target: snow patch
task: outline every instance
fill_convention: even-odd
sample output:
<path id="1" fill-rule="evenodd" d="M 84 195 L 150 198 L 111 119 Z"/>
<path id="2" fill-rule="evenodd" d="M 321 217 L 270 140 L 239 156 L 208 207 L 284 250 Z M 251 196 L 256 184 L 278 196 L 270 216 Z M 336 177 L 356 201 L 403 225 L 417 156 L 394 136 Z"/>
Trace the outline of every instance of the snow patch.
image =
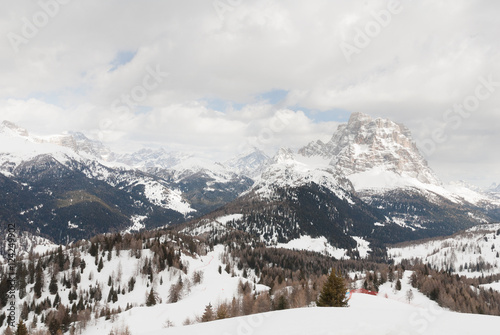
<path id="1" fill-rule="evenodd" d="M 372 250 L 370 247 L 370 243 L 361 237 L 352 236 L 352 237 L 357 243 L 357 247 L 359 254 L 361 258 L 366 258 Z"/>
<path id="2" fill-rule="evenodd" d="M 128 233 L 130 233 L 135 231 L 139 231 L 145 228 L 145 224 L 143 222 L 149 217 L 145 216 L 141 216 L 137 215 L 135 217 L 134 215 L 131 219 L 133 223 L 131 227 L 130 227 L 123 232 Z"/>
<path id="3" fill-rule="evenodd" d="M 292 250 L 303 250 L 321 253 L 322 254 L 328 255 L 337 259 L 341 259 L 342 258 L 347 259 L 346 253 L 347 249 L 335 248 L 327 241 L 326 237 L 313 238 L 309 236 L 305 235 L 297 239 L 292 240 L 287 243 L 281 243 L 277 244 L 276 248 L 282 248 Z"/>

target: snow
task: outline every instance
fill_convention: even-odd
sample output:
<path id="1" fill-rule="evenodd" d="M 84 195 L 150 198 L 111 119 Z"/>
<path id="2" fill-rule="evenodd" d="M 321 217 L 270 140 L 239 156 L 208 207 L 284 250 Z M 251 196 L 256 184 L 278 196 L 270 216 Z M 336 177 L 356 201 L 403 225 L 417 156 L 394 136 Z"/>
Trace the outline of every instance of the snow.
<path id="1" fill-rule="evenodd" d="M 283 243 L 277 244 L 276 248 L 282 248 L 292 250 L 303 250 L 315 252 L 328 255 L 338 259 L 344 258 L 348 258 L 346 255 L 347 250 L 333 247 L 327 240 L 326 237 L 313 238 L 309 236 L 305 235 L 297 239 L 292 240 L 287 243 Z"/>
<path id="2" fill-rule="evenodd" d="M 145 224 L 142 222 L 147 219 L 147 216 L 143 216 L 137 215 L 132 217 L 132 222 L 133 222 L 132 226 L 125 230 L 124 232 L 126 233 L 130 233 L 134 231 L 139 231 L 145 228 Z"/>
<path id="3" fill-rule="evenodd" d="M 109 334 L 112 329 L 118 329 L 127 324 L 132 334 L 150 334 L 162 331 L 166 324 L 170 323 L 179 328 L 188 317 L 192 322 L 197 317 L 202 315 L 206 306 L 210 303 L 215 307 L 224 302 L 230 302 L 234 296 L 238 295 L 239 280 L 244 282 L 248 280 L 238 276 L 234 277 L 224 271 L 220 275 L 218 271 L 219 266 L 225 267 L 221 261 L 224 250 L 224 246 L 214 246 L 214 250 L 206 255 L 193 257 L 182 255 L 182 261 L 188 266 L 188 273 L 184 275 L 183 271 L 170 272 L 166 270 L 156 276 L 156 280 L 153 287 L 163 302 L 151 307 L 139 306 L 117 315 L 114 324 L 101 318 L 90 324 L 87 329 L 83 331 L 82 335 L 96 335 Z M 106 264 L 99 277 L 104 278 L 117 275 L 118 268 L 122 269 L 123 282 L 127 281 L 132 276 L 137 276 L 137 282 L 133 292 L 119 298 L 118 302 L 109 306 L 116 308 L 119 304 L 123 310 L 127 302 L 137 304 L 144 304 L 146 300 L 146 294 L 151 290 L 144 284 L 148 281 L 136 274 L 140 261 L 130 257 L 126 251 L 119 257 L 113 257 L 112 264 Z M 189 293 L 176 303 L 166 303 L 168 299 L 170 286 L 176 283 L 180 275 L 184 282 L 193 275 L 194 271 L 203 271 L 203 278 L 200 284 L 190 286 Z M 257 284 L 255 292 L 267 292 L 269 287 Z M 87 279 L 88 275 L 82 275 L 82 288 L 90 284 Z M 84 258 L 89 265 L 94 263 L 93 257 Z M 143 250 L 143 256 L 151 257 L 148 250 Z M 160 275 L 164 281 L 163 285 L 158 285 Z M 103 290 L 103 297 L 107 297 L 107 292 Z"/>
<path id="4" fill-rule="evenodd" d="M 77 229 L 79 228 L 77 224 L 74 224 L 70 221 L 68 221 L 68 228 L 71 229 Z"/>
<path id="5" fill-rule="evenodd" d="M 224 216 L 217 219 L 215 220 L 225 225 L 226 224 L 234 220 L 235 221 L 243 219 L 243 215 L 241 214 L 232 214 L 230 215 Z"/>
<path id="6" fill-rule="evenodd" d="M 69 148 L 61 147 L 54 144 L 44 143 L 37 143 L 32 138 L 19 136 L 14 136 L 7 133 L 0 133 L 0 166 L 6 162 L 14 164 L 16 166 L 22 163 L 22 162 L 30 160 L 40 155 L 45 155 L 50 154 L 61 163 L 65 163 L 71 157 L 80 162 L 81 158 Z"/>
<path id="7" fill-rule="evenodd" d="M 455 273 L 470 277 L 479 277 L 484 274 L 496 274 L 500 273 L 500 258 L 497 256 L 500 251 L 500 236 L 497 236 L 497 232 L 500 228 L 500 224 L 489 224 L 474 227 L 450 237 L 416 242 L 396 247 L 388 248 L 388 254 L 396 263 L 400 263 L 404 259 L 420 259 L 425 264 L 429 263 L 439 270 L 442 269 L 447 270 L 451 268 Z M 478 271 L 476 267 L 479 263 L 487 265 L 491 265 L 491 269 Z"/>
<path id="8" fill-rule="evenodd" d="M 24 232 L 17 236 L 17 256 L 22 257 L 27 257 L 30 251 L 33 250 L 33 253 L 41 255 L 47 252 L 56 250 L 59 246 L 47 239 L 39 236 L 33 235 L 29 233 Z M 7 246 L 8 241 L 4 240 L 5 245 L 1 246 L 1 249 L 8 249 Z M 0 263 L 5 262 L 5 258 L 0 253 Z"/>
<path id="9" fill-rule="evenodd" d="M 229 222 L 243 219 L 243 214 L 232 214 L 226 216 L 220 217 L 214 220 L 206 220 L 202 221 L 194 227 L 188 227 L 182 230 L 181 232 L 194 236 L 199 236 L 214 231 L 215 229 L 219 229 L 224 230 Z"/>
<path id="10" fill-rule="evenodd" d="M 393 222 L 398 225 L 404 228 L 409 228 L 413 231 L 415 231 L 416 230 L 412 227 L 408 226 L 404 219 L 403 218 L 393 217 L 392 218 L 392 222 Z"/>
<path id="11" fill-rule="evenodd" d="M 500 327 L 500 317 L 471 315 L 448 312 L 430 303 L 419 304 L 402 302 L 391 299 L 361 294 L 353 294 L 348 308 L 307 308 L 273 312 L 257 315 L 218 321 L 190 326 L 160 330 L 153 332 L 137 332 L 138 335 L 146 334 L 153 335 L 184 335 L 191 334 L 218 335 L 248 334 L 257 335 L 279 334 L 300 335 L 341 335 L 392 334 L 411 335 L 420 334 L 433 335 L 452 334 L 457 335 L 489 333 Z"/>
<path id="12" fill-rule="evenodd" d="M 262 174 L 256 181 L 252 190 L 256 191 L 263 199 L 269 199 L 273 198 L 275 188 L 295 188 L 313 183 L 326 188 L 333 192 L 336 196 L 347 201 L 352 205 L 354 202 L 349 194 L 346 190 L 349 186 L 341 184 L 338 172 L 335 168 L 329 164 L 329 161 L 317 156 L 309 157 L 305 157 L 301 155 L 296 155 L 289 149 L 281 149 L 275 158 L 274 156 L 273 162 Z"/>
<path id="13" fill-rule="evenodd" d="M 447 185 L 434 184 L 424 183 L 413 177 L 408 175 L 395 173 L 395 172 L 386 170 L 384 166 L 378 166 L 366 171 L 353 174 L 347 177 L 352 182 L 355 189 L 360 192 L 367 191 L 383 192 L 396 189 L 411 189 L 420 191 L 427 195 L 432 199 L 434 195 L 439 195 L 455 203 L 459 204 L 465 201 L 474 204 L 478 204 L 482 202 L 495 202 L 495 200 L 488 196 L 477 192 L 460 184 L 454 183 Z"/>
<path id="14" fill-rule="evenodd" d="M 147 181 L 143 181 L 138 183 L 138 185 L 144 185 L 145 189 L 144 194 L 152 203 L 158 206 L 173 210 L 185 215 L 186 215 L 197 210 L 191 208 L 189 204 L 183 199 L 181 190 L 175 189 L 170 189 L 163 185 L 158 182 L 149 180 Z"/>
<path id="15" fill-rule="evenodd" d="M 280 243 L 275 246 L 278 248 L 282 248 L 292 250 L 302 250 L 316 252 L 333 257 L 337 259 L 350 259 L 346 256 L 347 250 L 345 249 L 333 247 L 327 240 L 326 237 L 322 237 L 314 238 L 308 235 L 304 235 L 299 238 L 292 240 L 286 243 Z M 371 249 L 369 246 L 370 243 L 361 237 L 357 237 L 353 236 L 352 238 L 357 242 L 357 248 L 359 252 L 361 258 L 367 258 Z"/>
<path id="16" fill-rule="evenodd" d="M 500 201 L 492 198 L 487 195 L 480 193 L 461 183 L 451 183 L 444 186 L 446 190 L 453 193 L 458 195 L 468 202 L 474 204 L 479 204 L 482 202 L 492 202 L 500 206 Z"/>
<path id="17" fill-rule="evenodd" d="M 381 286 L 378 296 L 374 296 L 357 293 L 353 294 L 348 308 L 307 308 L 279 311 L 188 326 L 160 330 L 153 332 L 141 331 L 138 335 L 148 334 L 155 335 L 186 335 L 190 334 L 221 335 L 249 334 L 256 335 L 279 334 L 302 335 L 343 335 L 388 334 L 413 335 L 422 334 L 431 335 L 451 334 L 462 335 L 490 333 L 500 326 L 500 317 L 455 313 L 442 308 L 409 285 L 409 278 L 413 272 L 407 270 L 403 275 L 401 291 L 396 291 L 393 283 L 388 282 Z M 406 295 L 408 290 L 412 290 L 413 297 L 409 303 Z"/>
<path id="18" fill-rule="evenodd" d="M 372 250 L 369 246 L 370 244 L 369 242 L 360 237 L 353 236 L 352 238 L 357 242 L 357 247 L 359 254 L 361 258 L 366 258 Z"/>
<path id="19" fill-rule="evenodd" d="M 500 282 L 495 282 L 493 283 L 481 285 L 479 286 L 487 290 L 492 289 L 496 291 L 500 292 Z"/>

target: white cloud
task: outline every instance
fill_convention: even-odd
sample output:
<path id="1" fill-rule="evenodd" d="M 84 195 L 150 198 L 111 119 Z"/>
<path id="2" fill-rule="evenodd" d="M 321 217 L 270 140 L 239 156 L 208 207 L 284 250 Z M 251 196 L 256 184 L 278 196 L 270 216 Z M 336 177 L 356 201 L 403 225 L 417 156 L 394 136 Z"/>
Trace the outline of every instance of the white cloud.
<path id="1" fill-rule="evenodd" d="M 425 140 L 433 130 L 443 125 L 444 112 L 474 92 L 479 77 L 491 76 L 500 82 L 500 42 L 497 37 L 500 26 L 497 16 L 500 5 L 494 2 L 446 1 L 401 1 L 401 9 L 370 38 L 370 43 L 347 61 L 340 47 L 343 42 L 353 44 L 358 34 L 377 21 L 374 15 L 389 9 L 390 1 L 260 0 L 231 2 L 227 11 L 217 13 L 212 1 L 195 0 L 182 2 L 170 0 L 122 1 L 72 0 L 58 6 L 57 12 L 29 38 L 22 36 L 27 20 L 32 23 L 44 13 L 38 2 L 23 0 L 0 3 L 0 28 L 6 38 L 0 39 L 0 117 L 14 120 L 39 133 L 69 129 L 82 130 L 116 144 L 125 141 L 161 143 L 176 149 L 188 148 L 206 152 L 232 150 L 242 143 L 255 142 L 278 112 L 295 106 L 327 112 L 336 109 L 365 112 L 374 116 L 390 117 L 409 126 L 419 142 Z M 500 90 L 499 86 L 496 92 L 442 142 L 428 159 L 444 179 L 457 177 L 471 180 L 482 170 L 482 185 L 500 178 L 492 168 L 500 163 L 494 152 L 500 143 L 497 131 Z M 271 148 L 287 144 L 295 147 L 317 138 L 328 139 L 337 124 L 314 123 L 300 112 L 294 112 L 290 123 L 272 138 Z M 143 83 L 148 67 L 160 69 L 169 75 L 141 101 L 134 101 L 134 110 L 118 111 L 113 103 Z M 290 92 L 285 101 L 274 107 L 255 98 L 274 89 Z M 207 99 L 244 104 L 242 109 L 211 111 Z M 135 55 L 129 62 L 113 69 L 118 55 L 124 51 Z M 26 38 L 16 53 L 8 37 L 13 34 Z M 46 0 L 42 3 L 57 3 L 61 0 Z"/>

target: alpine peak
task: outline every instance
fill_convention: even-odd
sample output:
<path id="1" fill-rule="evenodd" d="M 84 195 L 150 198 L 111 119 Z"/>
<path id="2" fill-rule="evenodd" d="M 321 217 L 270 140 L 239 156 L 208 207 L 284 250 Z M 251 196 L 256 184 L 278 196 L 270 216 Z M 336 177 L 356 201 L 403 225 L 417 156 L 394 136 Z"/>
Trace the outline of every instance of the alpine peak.
<path id="1" fill-rule="evenodd" d="M 414 178 L 423 183 L 440 185 L 441 183 L 430 168 L 418 149 L 407 126 L 399 124 L 387 119 L 379 118 L 374 119 L 370 116 L 362 113 L 353 113 L 347 124 L 340 125 L 330 141 L 326 143 L 319 141 L 313 142 L 298 151 L 306 157 L 319 156 L 330 160 L 330 164 L 336 166 L 347 176 L 370 171 L 376 168 L 406 177 Z"/>

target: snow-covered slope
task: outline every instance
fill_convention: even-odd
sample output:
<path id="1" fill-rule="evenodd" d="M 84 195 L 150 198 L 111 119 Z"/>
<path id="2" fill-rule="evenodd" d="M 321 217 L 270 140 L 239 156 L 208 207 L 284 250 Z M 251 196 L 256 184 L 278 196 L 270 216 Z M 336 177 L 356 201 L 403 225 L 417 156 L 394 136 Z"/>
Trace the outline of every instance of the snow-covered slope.
<path id="1" fill-rule="evenodd" d="M 421 194 L 432 201 L 440 201 L 435 195 L 459 204 L 468 203 L 475 205 L 485 202 L 496 202 L 491 197 L 462 183 L 455 183 L 448 185 L 444 185 L 431 169 L 417 147 L 409 129 L 390 120 L 378 118 L 374 119 L 368 115 L 360 113 L 353 113 L 348 123 L 340 126 L 334 134 L 331 140 L 326 143 L 320 141 L 314 142 L 299 150 L 300 154 L 307 157 L 321 157 L 329 161 L 329 164 L 339 170 L 341 174 L 349 179 L 357 191 L 364 194 L 383 193 L 395 190 L 410 190 Z"/>
<path id="2" fill-rule="evenodd" d="M 259 335 L 278 334 L 301 335 L 328 335 L 405 334 L 411 335 L 422 334 L 436 335 L 449 334 L 463 335 L 488 333 L 500 327 L 500 317 L 458 314 L 446 311 L 434 305 L 429 301 L 410 304 L 389 299 L 361 294 L 354 294 L 350 302 L 350 308 L 307 308 L 275 312 L 239 318 L 224 320 L 184 327 L 161 330 L 151 332 L 138 330 L 137 335 L 147 334 L 154 335 L 186 335 L 191 334 L 218 335 L 247 334 Z M 145 316 L 147 320 L 151 318 Z"/>
<path id="3" fill-rule="evenodd" d="M 339 234 L 366 239 L 381 239 L 385 241 L 405 240 L 450 234 L 477 224 L 492 222 L 498 214 L 492 208 L 500 208 L 500 202 L 461 183 L 444 185 L 432 171 L 418 149 L 408 129 L 404 126 L 385 119 L 375 119 L 360 113 L 354 113 L 347 124 L 339 126 L 329 143 L 314 142 L 296 152 L 283 147 L 268 163 L 260 176 L 256 178 L 253 187 L 243 194 L 234 204 L 235 214 L 241 214 L 241 206 L 251 207 L 261 202 L 272 202 L 278 207 L 292 207 L 299 202 L 299 194 L 309 194 L 310 198 L 302 197 L 300 206 L 307 202 L 308 218 L 298 224 L 297 211 L 282 215 L 281 211 L 267 212 L 255 222 L 247 216 L 240 228 L 267 237 L 271 244 L 279 240 L 283 244 L 308 236 L 314 239 L 321 238 L 320 234 L 331 234 L 325 237 L 331 242 L 338 242 Z M 334 233 L 327 229 L 308 229 L 322 225 L 341 225 L 341 230 Z M 355 249 L 354 242 L 335 247 Z M 285 228 L 274 227 L 286 221 L 293 221 Z M 334 204 L 331 195 L 348 204 Z M 317 222 L 322 212 L 322 205 L 327 203 L 324 216 Z M 349 211 L 349 218 L 338 215 Z M 263 209 L 254 208 L 252 213 L 259 213 Z"/>
<path id="4" fill-rule="evenodd" d="M 197 212 L 186 200 L 179 187 L 164 179 L 144 172 L 131 169 L 109 167 L 103 164 L 104 160 L 113 154 L 99 142 L 90 140 L 80 133 L 69 133 L 58 136 L 38 137 L 32 136 L 25 130 L 5 120 L 0 126 L 0 178 L 3 182 L 1 197 L 3 204 L 3 211 L 0 215 L 0 219 L 8 220 L 18 225 L 19 229 L 52 237 L 60 243 L 68 236 L 70 240 L 98 233 L 137 227 L 137 217 L 147 217 L 145 227 L 152 228 L 178 222 Z"/>
<path id="5" fill-rule="evenodd" d="M 238 293 L 239 281 L 245 282 L 250 281 L 240 276 L 234 277 L 224 271 L 221 275 L 218 271 L 219 266 L 224 266 L 221 261 L 224 250 L 224 246 L 218 246 L 206 255 L 192 257 L 183 255 L 182 260 L 189 270 L 186 274 L 181 271 L 169 270 L 159 273 L 153 287 L 162 303 L 151 307 L 145 307 L 146 296 L 150 290 L 147 286 L 147 280 L 139 277 L 132 294 L 127 294 L 124 298 L 120 298 L 121 302 L 110 306 L 115 308 L 119 305 L 124 310 L 127 303 L 139 306 L 132 310 L 121 313 L 112 322 L 106 321 L 103 317 L 83 331 L 82 335 L 92 335 L 109 334 L 111 330 L 118 330 L 127 326 L 132 334 L 148 334 L 169 327 L 180 327 L 188 319 L 193 323 L 203 314 L 205 307 L 209 304 L 216 306 L 224 302 L 230 302 Z M 115 266 L 110 266 L 107 271 L 100 274 L 100 278 L 106 278 L 114 273 L 121 263 L 123 271 L 123 278 L 127 279 L 134 275 L 135 266 L 131 266 L 135 261 L 126 256 L 113 260 Z M 167 303 L 171 287 L 177 284 L 179 277 L 189 286 L 185 289 L 181 300 L 175 303 Z M 194 285 L 191 280 L 195 272 L 202 272 L 202 282 Z M 270 288 L 257 284 L 255 292 L 265 292 Z M 163 284 L 158 284 L 161 276 Z M 129 264 L 126 269 L 125 264 Z"/>
<path id="6" fill-rule="evenodd" d="M 27 323 L 32 324 L 33 318 L 37 320 L 34 331 L 46 328 L 41 319 L 48 317 L 53 301 L 57 311 L 57 303 L 67 306 L 88 304 L 104 314 L 88 315 L 92 322 L 77 325 L 79 335 L 109 334 L 113 328 L 115 333 L 123 326 L 127 326 L 133 335 L 161 330 L 168 326 L 181 326 L 188 318 L 193 324 L 203 313 L 206 305 L 211 304 L 215 307 L 222 303 L 230 303 L 233 297 L 240 297 L 238 292 L 240 284 L 248 284 L 252 293 L 268 292 L 270 288 L 258 283 L 259 279 L 251 269 L 245 271 L 238 269 L 235 261 L 226 255 L 227 249 L 221 245 L 209 248 L 194 239 L 189 247 L 184 236 L 171 235 L 166 233 L 148 241 L 157 247 L 143 249 L 143 239 L 138 237 L 136 247 L 123 249 L 119 242 L 113 250 L 103 251 L 103 245 L 96 244 L 96 257 L 92 256 L 90 244 L 85 242 L 61 248 L 61 253 L 56 252 L 49 257 L 42 257 L 40 261 L 36 258 L 32 266 L 44 262 L 45 266 L 39 268 L 43 280 L 40 297 L 35 296 L 35 284 L 24 279 L 30 274 L 26 271 L 21 275 L 26 286 L 22 294 L 16 289 L 17 317 L 25 305 L 34 301 L 38 303 L 48 300 L 52 303 L 41 312 L 35 312 L 33 307 L 26 316 Z M 156 305 L 147 307 L 146 300 L 152 289 L 155 294 Z M 28 268 L 32 258 L 16 259 L 18 265 L 24 264 L 24 269 Z M 42 253 L 55 247 L 49 244 L 37 250 Z M 50 283 L 53 275 L 55 279 L 56 291 L 51 292 Z M 120 311 L 110 319 L 105 317 L 105 313 L 112 311 Z M 158 257 L 164 258 L 163 270 L 158 268 Z M 0 259 L 0 265 L 5 273 L 9 266 Z M 55 272 L 58 262 L 60 258 L 65 265 Z M 9 306 L 0 305 L 0 314 L 6 311 Z M 171 301 L 174 287 L 176 291 L 176 301 Z M 6 324 L 0 325 L 0 334 L 5 330 Z M 124 241 L 129 241 L 130 236 L 122 236 Z M 71 292 L 75 293 L 76 298 L 71 298 Z M 230 270 L 221 272 L 220 267 Z M 102 266 L 98 266 L 97 258 Z M 116 293 L 114 300 L 112 291 Z M 149 266 L 151 272 L 146 271 Z"/>
<path id="7" fill-rule="evenodd" d="M 27 232 L 20 232 L 16 237 L 16 256 L 26 258 L 30 252 L 39 254 L 43 254 L 48 251 L 53 251 L 59 247 L 49 240 L 45 238 L 31 234 Z M 6 263 L 8 259 L 8 255 L 3 255 L 3 252 L 9 250 L 8 243 L 9 243 L 6 239 L 0 249 L 0 263 Z"/>
<path id="8" fill-rule="evenodd" d="M 306 157 L 296 154 L 290 149 L 281 148 L 268 167 L 257 180 L 252 190 L 262 197 L 270 199 L 275 195 L 274 190 L 278 189 L 295 188 L 313 183 L 327 188 L 339 197 L 352 203 L 351 196 L 349 191 L 353 191 L 349 182 L 343 178 L 334 167 L 328 164 L 325 160 L 320 157 Z"/>
<path id="9" fill-rule="evenodd" d="M 474 227 L 449 237 L 411 243 L 404 246 L 399 246 L 388 249 L 388 254 L 396 263 L 400 263 L 404 259 L 411 260 L 413 259 L 422 261 L 425 264 L 431 264 L 435 269 L 448 271 L 469 277 L 480 277 L 484 275 L 500 274 L 500 224 L 488 224 Z"/>
<path id="10" fill-rule="evenodd" d="M 43 141 L 34 137 L 31 137 L 27 131 L 9 122 L 5 121 L 0 125 L 0 173 L 7 175 L 11 175 L 14 169 L 23 162 L 31 160 L 41 155 L 51 155 L 63 164 L 71 160 L 80 160 L 84 159 L 73 150 L 67 147 Z"/>
<path id="11" fill-rule="evenodd" d="M 251 178 L 256 178 L 261 175 L 267 165 L 270 161 L 270 157 L 265 154 L 264 152 L 257 148 L 252 148 L 254 149 L 242 153 L 235 157 L 225 162 L 224 161 L 224 166 L 237 173 L 247 176 Z"/>

